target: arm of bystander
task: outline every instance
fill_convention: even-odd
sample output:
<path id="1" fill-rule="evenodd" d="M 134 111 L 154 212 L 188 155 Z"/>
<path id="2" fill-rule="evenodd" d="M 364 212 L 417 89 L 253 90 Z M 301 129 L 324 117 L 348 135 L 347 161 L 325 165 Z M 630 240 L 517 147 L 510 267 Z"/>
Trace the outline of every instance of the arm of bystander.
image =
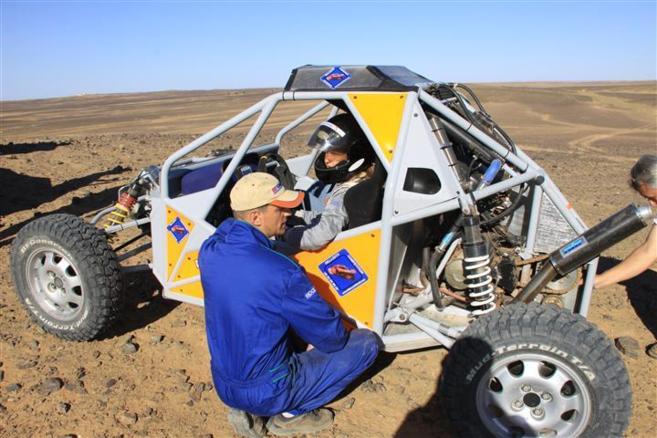
<path id="1" fill-rule="evenodd" d="M 601 274 L 596 275 L 594 284 L 595 288 L 600 288 L 626 280 L 640 274 L 649 268 L 657 261 L 657 225 L 653 225 L 645 241 L 630 254 L 627 258 L 617 265 Z"/>

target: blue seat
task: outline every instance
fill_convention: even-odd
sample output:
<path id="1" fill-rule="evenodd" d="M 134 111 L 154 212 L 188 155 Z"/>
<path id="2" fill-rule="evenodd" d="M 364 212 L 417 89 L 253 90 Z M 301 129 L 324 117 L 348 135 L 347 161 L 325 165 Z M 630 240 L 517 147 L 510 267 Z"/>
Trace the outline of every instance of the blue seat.
<path id="1" fill-rule="evenodd" d="M 225 169 L 230 164 L 230 156 L 226 159 L 191 171 L 181 177 L 181 195 L 187 195 L 212 188 L 216 185 L 223 174 Z M 249 173 L 257 171 L 260 157 L 257 153 L 249 153 L 245 155 L 230 181 L 228 183 L 227 187 L 229 190 L 239 178 Z"/>
<path id="2" fill-rule="evenodd" d="M 223 173 L 223 169 L 225 162 L 219 162 L 201 168 L 190 171 L 181 178 L 181 195 L 185 195 L 209 189 L 216 185 Z"/>

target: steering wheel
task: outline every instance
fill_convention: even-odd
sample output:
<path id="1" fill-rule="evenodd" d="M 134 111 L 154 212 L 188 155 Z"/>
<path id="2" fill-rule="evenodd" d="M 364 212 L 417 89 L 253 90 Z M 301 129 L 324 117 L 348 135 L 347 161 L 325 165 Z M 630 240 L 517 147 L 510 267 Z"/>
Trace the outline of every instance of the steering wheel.
<path id="1" fill-rule="evenodd" d="M 293 190 L 296 184 L 296 178 L 289 168 L 282 156 L 275 152 L 271 152 L 261 156 L 258 163 L 258 171 L 269 173 L 276 177 L 286 189 L 290 189 Z"/>

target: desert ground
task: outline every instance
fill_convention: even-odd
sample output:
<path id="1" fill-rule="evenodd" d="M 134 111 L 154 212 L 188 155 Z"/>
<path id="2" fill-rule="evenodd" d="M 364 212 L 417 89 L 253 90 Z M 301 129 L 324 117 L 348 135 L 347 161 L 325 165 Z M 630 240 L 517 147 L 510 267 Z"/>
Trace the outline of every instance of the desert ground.
<path id="1" fill-rule="evenodd" d="M 12 240 L 21 227 L 39 215 L 61 212 L 91 217 L 96 211 L 115 202 L 117 189 L 131 180 L 143 166 L 162 163 L 170 153 L 276 90 L 167 92 L 139 94 L 90 95 L 42 100 L 0 102 L 0 405 L 0 435 L 22 437 L 223 437 L 232 435 L 225 408 L 212 390 L 202 308 L 161 299 L 159 283 L 146 273 L 125 274 L 126 308 L 115 328 L 100 340 L 80 343 L 64 341 L 45 333 L 29 318 L 13 290 L 9 257 Z M 488 110 L 526 152 L 549 173 L 586 223 L 592 225 L 629 203 L 642 201 L 627 187 L 627 170 L 642 153 L 657 153 L 657 85 L 653 82 L 617 82 L 609 83 L 532 83 L 473 85 Z M 403 437 L 454 436 L 436 391 L 446 349 L 437 348 L 402 354 L 382 354 L 371 377 L 331 406 L 337 411 L 335 425 L 319 437 Z M 595 292 L 588 317 L 612 339 L 628 335 L 640 345 L 638 353 L 623 355 L 633 387 L 633 413 L 626 433 L 627 437 L 654 437 L 657 402 L 657 362 L 643 351 L 657 339 L 657 265 L 633 280 Z M 612 266 L 647 236 L 645 229 L 603 254 L 601 266 Z M 269 136 L 309 105 L 297 103 L 278 109 L 264 134 Z M 302 132 L 285 140 L 290 151 L 302 150 L 305 138 Z M 218 139 L 217 147 L 236 146 L 240 135 Z M 138 347 L 125 348 L 127 342 Z"/>

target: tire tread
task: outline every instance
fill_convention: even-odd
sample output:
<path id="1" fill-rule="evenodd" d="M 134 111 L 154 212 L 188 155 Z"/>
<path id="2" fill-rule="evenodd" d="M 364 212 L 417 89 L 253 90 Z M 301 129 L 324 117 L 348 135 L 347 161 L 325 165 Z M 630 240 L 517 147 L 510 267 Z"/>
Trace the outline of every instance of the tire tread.
<path id="1" fill-rule="evenodd" d="M 32 238 L 39 236 L 48 238 L 65 247 L 75 259 L 78 271 L 82 272 L 89 283 L 84 300 L 91 299 L 88 320 L 75 331 L 59 330 L 41 322 L 33 313 L 29 312 L 33 320 L 45 330 L 59 337 L 70 340 L 81 341 L 96 339 L 110 327 L 118 315 L 122 302 L 122 286 L 120 268 L 116 255 L 110 246 L 103 231 L 75 216 L 67 214 L 53 214 L 36 219 L 25 226 L 17 235 L 14 241 L 11 254 L 12 264 L 12 272 L 18 295 L 22 298 L 22 292 L 18 288 L 27 287 L 22 280 L 22 266 L 19 266 L 19 248 Z"/>
<path id="2" fill-rule="evenodd" d="M 485 342 L 490 345 L 516 338 L 551 340 L 556 336 L 561 337 L 561 342 L 566 345 L 589 363 L 595 363 L 595 368 L 597 383 L 605 387 L 598 402 L 605 405 L 601 407 L 610 418 L 607 422 L 598 417 L 598 424 L 591 424 L 584 435 L 597 436 L 621 436 L 628 424 L 631 406 L 631 388 L 627 372 L 621 357 L 608 338 L 594 325 L 581 316 L 550 306 L 532 303 L 509 305 L 477 319 L 462 333 L 461 340 L 470 338 Z M 465 378 L 468 369 L 482 359 L 481 342 L 461 342 L 457 340 L 445 361 L 440 385 L 448 415 L 459 436 L 488 436 L 489 434 L 473 422 L 463 404 L 464 385 L 468 384 Z"/>

